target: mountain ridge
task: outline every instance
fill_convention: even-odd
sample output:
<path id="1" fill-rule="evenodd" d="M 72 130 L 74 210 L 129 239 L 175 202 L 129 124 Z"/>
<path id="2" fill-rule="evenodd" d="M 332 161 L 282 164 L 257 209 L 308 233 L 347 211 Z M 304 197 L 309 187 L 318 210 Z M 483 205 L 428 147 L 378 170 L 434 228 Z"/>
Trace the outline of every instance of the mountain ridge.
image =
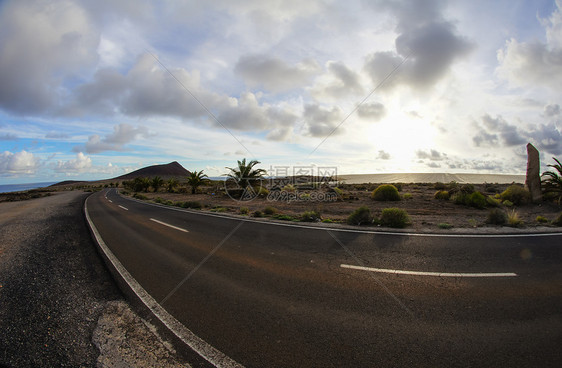
<path id="1" fill-rule="evenodd" d="M 176 161 L 174 161 L 167 164 L 151 165 L 111 179 L 112 180 L 130 180 L 139 177 L 153 177 L 158 176 L 164 179 L 174 177 L 182 177 L 187 176 L 191 173 Z"/>

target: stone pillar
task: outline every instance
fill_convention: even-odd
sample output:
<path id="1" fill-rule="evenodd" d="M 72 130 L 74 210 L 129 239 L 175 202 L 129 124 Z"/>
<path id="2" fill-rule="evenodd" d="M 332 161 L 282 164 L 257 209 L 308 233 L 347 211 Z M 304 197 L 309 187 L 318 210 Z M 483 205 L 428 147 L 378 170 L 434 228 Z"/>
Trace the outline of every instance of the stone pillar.
<path id="1" fill-rule="evenodd" d="M 540 163 L 539 152 L 531 143 L 527 143 L 527 156 L 528 154 L 527 168 L 525 185 L 531 194 L 531 198 L 534 203 L 542 201 L 541 183 L 540 176 Z"/>

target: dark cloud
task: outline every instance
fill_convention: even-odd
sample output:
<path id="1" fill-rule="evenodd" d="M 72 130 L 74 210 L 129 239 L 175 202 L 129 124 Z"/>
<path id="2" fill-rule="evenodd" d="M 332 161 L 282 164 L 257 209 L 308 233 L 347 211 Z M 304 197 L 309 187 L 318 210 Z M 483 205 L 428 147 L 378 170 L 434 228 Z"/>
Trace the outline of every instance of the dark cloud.
<path id="1" fill-rule="evenodd" d="M 384 105 L 380 103 L 364 103 L 357 109 L 357 113 L 359 117 L 373 121 L 378 121 L 382 119 L 386 114 L 386 109 Z"/>
<path id="2" fill-rule="evenodd" d="M 240 58 L 234 67 L 234 71 L 242 76 L 247 83 L 252 86 L 261 86 L 270 91 L 279 92 L 288 90 L 305 85 L 313 76 L 319 72 L 319 67 L 315 61 L 307 60 L 295 65 L 290 65 L 281 59 L 265 55 L 247 55 Z"/>
<path id="3" fill-rule="evenodd" d="M 83 145 L 75 146 L 72 151 L 79 153 L 84 152 L 92 154 L 108 151 L 121 151 L 125 150 L 125 145 L 133 141 L 139 136 L 148 137 L 149 133 L 147 127 L 134 127 L 128 124 L 120 124 L 116 126 L 115 125 L 113 133 L 102 138 L 98 135 L 93 135 L 89 137 L 87 142 Z"/>
<path id="4" fill-rule="evenodd" d="M 305 106 L 303 117 L 306 122 L 308 129 L 308 135 L 315 137 L 325 137 L 333 131 L 335 135 L 343 133 L 343 128 L 339 128 L 334 131 L 335 128 L 341 123 L 343 116 L 341 109 L 338 107 L 333 107 L 332 109 L 328 109 L 315 104 L 310 104 Z"/>
<path id="5" fill-rule="evenodd" d="M 500 116 L 493 118 L 487 114 L 482 117 L 483 127 L 479 126 L 479 132 L 472 138 L 476 146 L 492 146 L 500 144 L 506 147 L 512 147 L 526 143 L 528 139 L 523 132 L 522 132 L 514 125 L 510 124 Z"/>
<path id="6" fill-rule="evenodd" d="M 376 159 L 385 160 L 389 160 L 391 159 L 391 155 L 383 150 L 379 150 Z"/>
<path id="7" fill-rule="evenodd" d="M 399 34 L 395 41 L 396 51 L 376 52 L 368 57 L 365 65 L 365 69 L 371 77 L 374 84 L 378 84 L 397 66 L 408 56 L 409 59 L 384 87 L 389 87 L 404 84 L 422 90 L 432 86 L 449 72 L 450 68 L 455 61 L 468 54 L 474 46 L 468 40 L 457 33 L 454 24 L 443 19 L 441 12 L 443 1 L 406 1 L 390 2 L 384 1 L 379 3 L 383 5 L 393 13 L 397 19 L 397 30 Z"/>
<path id="8" fill-rule="evenodd" d="M 544 107 L 544 115 L 547 117 L 552 117 L 560 115 L 561 110 L 559 105 L 557 104 L 549 104 Z"/>
<path id="9" fill-rule="evenodd" d="M 441 161 L 447 159 L 447 155 L 436 150 L 432 149 L 428 151 L 420 150 L 416 151 L 416 155 L 420 160 L 428 159 L 432 161 Z"/>
<path id="10" fill-rule="evenodd" d="M 328 63 L 327 69 L 328 69 L 330 81 L 322 83 L 317 86 L 313 89 L 313 95 L 320 97 L 330 97 L 336 99 L 352 95 L 363 95 L 364 91 L 361 85 L 359 75 L 354 71 L 349 68 L 342 62 L 332 62 L 334 61 Z"/>

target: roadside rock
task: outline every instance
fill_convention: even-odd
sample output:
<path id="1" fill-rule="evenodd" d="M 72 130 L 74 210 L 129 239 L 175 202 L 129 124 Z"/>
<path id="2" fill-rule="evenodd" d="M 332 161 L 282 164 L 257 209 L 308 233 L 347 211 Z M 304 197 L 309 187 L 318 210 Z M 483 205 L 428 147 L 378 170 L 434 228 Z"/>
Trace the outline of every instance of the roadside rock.
<path id="1" fill-rule="evenodd" d="M 531 194 L 532 201 L 535 203 L 540 202 L 542 199 L 541 185 L 540 174 L 540 163 L 539 152 L 531 143 L 527 143 L 527 152 L 528 156 L 526 178 L 525 184 L 529 190 Z"/>

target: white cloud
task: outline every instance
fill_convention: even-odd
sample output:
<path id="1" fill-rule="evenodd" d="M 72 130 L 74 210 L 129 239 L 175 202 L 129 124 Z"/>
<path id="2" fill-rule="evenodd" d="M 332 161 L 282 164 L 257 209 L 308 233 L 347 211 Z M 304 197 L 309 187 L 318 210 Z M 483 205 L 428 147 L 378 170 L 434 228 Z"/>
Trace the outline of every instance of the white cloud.
<path id="1" fill-rule="evenodd" d="M 120 124 L 115 126 L 113 133 L 108 135 L 102 139 L 99 135 L 93 135 L 89 137 L 87 142 L 83 145 L 76 146 L 72 149 L 76 152 L 80 153 L 84 151 L 88 153 L 98 153 L 106 151 L 121 151 L 125 150 L 125 145 L 132 142 L 134 140 L 139 136 L 148 137 L 149 133 L 147 128 L 142 126 L 134 127 L 128 124 Z"/>
<path id="2" fill-rule="evenodd" d="M 7 176 L 30 175 L 35 174 L 40 165 L 40 161 L 38 157 L 34 156 L 33 153 L 24 150 L 19 152 L 14 153 L 6 151 L 0 154 L 0 176 Z"/>
<path id="3" fill-rule="evenodd" d="M 75 159 L 67 161 L 58 161 L 57 165 L 55 166 L 54 171 L 58 173 L 73 174 L 77 174 L 87 172 L 92 168 L 92 162 L 91 158 L 85 155 L 81 152 L 78 152 Z"/>
<path id="4" fill-rule="evenodd" d="M 513 86 L 528 86 L 543 85 L 558 90 L 562 82 L 562 1 L 557 0 L 556 3 L 557 8 L 548 19 L 540 20 L 545 29 L 547 42 L 545 43 L 535 40 L 527 42 L 511 38 L 505 43 L 505 47 L 497 51 L 497 56 L 499 63 L 497 70 L 498 74 L 510 82 Z"/>
<path id="5" fill-rule="evenodd" d="M 336 106 L 330 109 L 314 104 L 310 104 L 306 106 L 303 116 L 308 129 L 308 135 L 315 137 L 320 137 L 324 138 L 333 132 L 333 135 L 338 135 L 343 133 L 344 129 L 343 127 L 335 128 L 341 123 L 343 116 L 341 109 Z"/>

